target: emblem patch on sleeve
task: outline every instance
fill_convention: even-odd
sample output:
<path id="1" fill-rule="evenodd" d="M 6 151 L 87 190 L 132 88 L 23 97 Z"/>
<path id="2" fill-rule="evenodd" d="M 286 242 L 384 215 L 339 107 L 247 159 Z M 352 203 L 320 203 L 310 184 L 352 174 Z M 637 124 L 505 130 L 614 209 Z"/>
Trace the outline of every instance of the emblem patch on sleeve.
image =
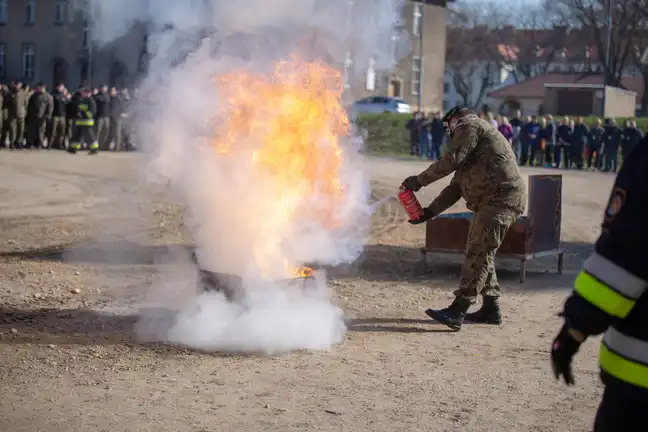
<path id="1" fill-rule="evenodd" d="M 605 212 L 605 220 L 610 221 L 614 219 L 618 215 L 622 208 L 627 198 L 627 194 L 625 190 L 620 188 L 615 188 L 612 193 L 609 200 L 607 208 Z"/>

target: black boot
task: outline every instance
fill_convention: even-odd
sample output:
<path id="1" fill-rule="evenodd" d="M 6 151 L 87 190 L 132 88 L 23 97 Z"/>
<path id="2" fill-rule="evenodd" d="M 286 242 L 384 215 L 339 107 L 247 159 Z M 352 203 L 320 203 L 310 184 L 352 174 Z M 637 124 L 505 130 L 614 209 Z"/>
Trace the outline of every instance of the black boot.
<path id="1" fill-rule="evenodd" d="M 497 325 L 502 324 L 502 318 L 498 297 L 483 296 L 483 303 L 481 307 L 478 311 L 466 315 L 465 319 L 470 322 Z"/>
<path id="2" fill-rule="evenodd" d="M 439 310 L 430 309 L 426 310 L 426 314 L 431 318 L 447 326 L 453 330 L 458 331 L 461 329 L 464 319 L 466 313 L 471 304 L 467 299 L 456 298 L 449 307 Z"/>

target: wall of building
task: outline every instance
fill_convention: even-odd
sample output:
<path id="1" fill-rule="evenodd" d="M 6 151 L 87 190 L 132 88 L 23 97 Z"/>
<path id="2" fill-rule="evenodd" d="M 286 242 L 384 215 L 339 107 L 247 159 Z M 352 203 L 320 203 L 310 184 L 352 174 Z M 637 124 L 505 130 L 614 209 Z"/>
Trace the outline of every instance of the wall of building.
<path id="1" fill-rule="evenodd" d="M 418 90 L 416 83 L 415 68 L 418 64 L 418 58 L 422 57 L 422 95 L 421 100 L 423 111 L 443 110 L 446 31 L 447 8 L 429 4 L 423 6 L 423 33 L 422 56 L 420 38 L 413 33 L 415 10 L 415 3 L 407 1 L 403 8 L 402 17 L 403 31 L 397 44 L 401 47 L 409 45 L 409 50 L 400 58 L 395 59 L 395 64 L 391 71 L 386 70 L 376 71 L 374 90 L 368 90 L 364 79 L 365 71 L 355 71 L 356 80 L 351 83 L 351 87 L 347 91 L 347 97 L 351 100 L 355 100 L 370 96 L 386 95 L 400 97 L 417 110 L 419 101 Z"/>
<path id="2" fill-rule="evenodd" d="M 50 87 L 61 81 L 71 88 L 75 88 L 88 78 L 87 71 L 91 72 L 90 85 L 111 84 L 122 86 L 132 85 L 137 79 L 141 54 L 144 42 L 142 26 L 136 26 L 128 34 L 111 44 L 104 46 L 84 46 L 84 38 L 91 38 L 90 32 L 84 32 L 84 14 L 74 7 L 79 2 L 69 1 L 66 14 L 57 21 L 57 0 L 34 1 L 34 22 L 27 22 L 27 8 L 30 0 L 10 0 L 8 4 L 8 22 L 0 27 L 0 43 L 4 48 L 3 72 L 0 80 L 5 81 L 20 80 L 27 83 L 33 84 L 43 81 Z M 33 59 L 34 65 L 33 74 L 26 74 L 24 62 L 24 50 L 27 45 L 33 47 L 34 55 Z"/>
<path id="3" fill-rule="evenodd" d="M 605 91 L 605 117 L 635 117 L 636 99 L 636 93 L 615 87 L 606 86 Z"/>

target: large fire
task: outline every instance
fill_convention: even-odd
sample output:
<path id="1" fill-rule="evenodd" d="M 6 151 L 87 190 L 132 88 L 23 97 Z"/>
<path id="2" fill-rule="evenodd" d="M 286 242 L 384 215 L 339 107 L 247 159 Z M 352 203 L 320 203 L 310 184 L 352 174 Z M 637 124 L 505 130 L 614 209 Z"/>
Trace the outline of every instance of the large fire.
<path id="1" fill-rule="evenodd" d="M 326 229 L 333 229 L 343 223 L 336 218 L 338 207 L 343 203 L 344 193 L 340 173 L 343 160 L 340 138 L 348 134 L 349 122 L 341 100 L 343 88 L 341 76 L 334 68 L 320 62 L 308 62 L 295 59 L 277 63 L 270 74 L 256 74 L 242 70 L 218 76 L 219 95 L 223 99 L 221 118 L 214 130 L 213 145 L 219 155 L 249 155 L 253 168 L 271 187 L 270 208 L 265 208 L 263 237 L 255 247 L 255 259 L 261 268 L 272 266 L 270 256 L 276 252 L 288 225 L 302 218 L 318 222 Z M 306 277 L 312 275 L 312 269 L 297 267 L 284 262 L 285 273 L 291 276 Z M 314 194 L 318 197 L 317 205 L 305 205 Z"/>

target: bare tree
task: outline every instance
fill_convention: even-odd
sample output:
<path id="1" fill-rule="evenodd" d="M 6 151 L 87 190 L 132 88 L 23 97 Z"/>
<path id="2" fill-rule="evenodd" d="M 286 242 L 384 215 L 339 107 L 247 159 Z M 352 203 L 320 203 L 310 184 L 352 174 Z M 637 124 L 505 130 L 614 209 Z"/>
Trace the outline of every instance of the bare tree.
<path id="1" fill-rule="evenodd" d="M 621 79 L 623 71 L 629 64 L 633 64 L 636 56 L 635 49 L 635 41 L 645 19 L 641 11 L 642 4 L 646 4 L 645 0 L 545 0 L 547 9 L 553 12 L 555 20 L 567 26 L 578 28 L 587 36 L 594 48 L 598 58 L 600 59 L 607 78 L 606 84 L 616 86 L 622 86 Z M 609 49 L 608 53 L 608 31 L 611 27 Z M 611 15 L 607 12 L 611 9 Z"/>
<path id="2" fill-rule="evenodd" d="M 502 17 L 494 5 L 482 4 L 478 6 L 467 3 L 459 3 L 451 12 L 448 29 L 446 51 L 446 71 L 451 77 L 455 89 L 463 105 L 475 108 L 480 106 L 488 90 L 495 84 L 504 60 L 498 50 L 498 35 Z"/>
<path id="3" fill-rule="evenodd" d="M 551 65 L 562 60 L 562 56 L 565 50 L 566 36 L 567 38 L 566 28 L 554 26 L 552 20 L 553 16 L 550 10 L 540 7 L 527 5 L 514 11 L 511 20 L 515 25 L 515 29 L 509 39 L 514 54 L 509 61 L 513 68 L 513 73 L 517 82 L 521 82 L 538 75 L 543 75 L 549 72 Z"/>

